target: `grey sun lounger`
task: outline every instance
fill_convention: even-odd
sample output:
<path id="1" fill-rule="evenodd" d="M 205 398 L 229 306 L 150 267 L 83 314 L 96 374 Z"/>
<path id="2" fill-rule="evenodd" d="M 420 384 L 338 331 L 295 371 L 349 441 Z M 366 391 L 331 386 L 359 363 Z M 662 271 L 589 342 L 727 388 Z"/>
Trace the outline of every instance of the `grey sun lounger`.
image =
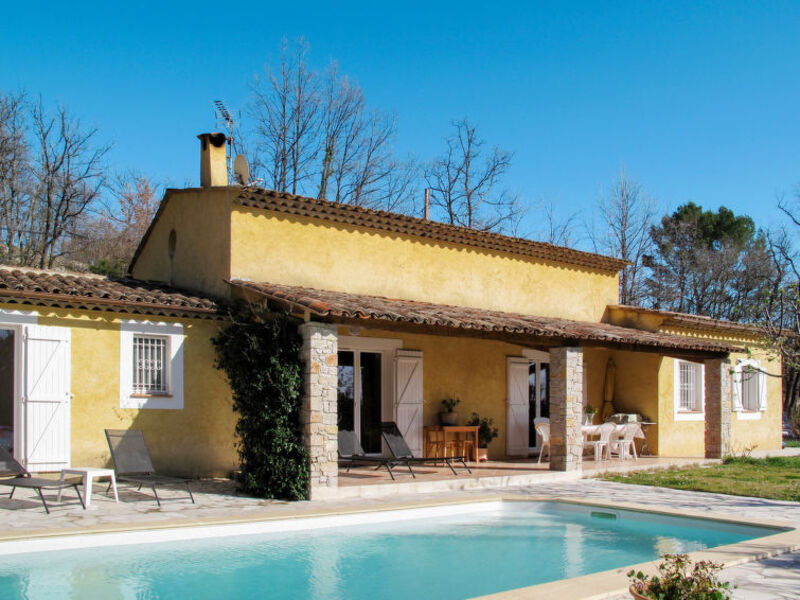
<path id="1" fill-rule="evenodd" d="M 416 477 L 408 460 L 402 459 L 389 458 L 382 456 L 370 456 L 365 454 L 354 431 L 343 430 L 339 430 L 338 435 L 338 452 L 340 460 L 347 465 L 346 472 L 356 463 L 361 464 L 377 465 L 376 470 L 385 467 L 393 481 L 395 478 L 392 467 L 405 465 L 413 477 Z"/>
<path id="2" fill-rule="evenodd" d="M 381 426 L 382 430 L 382 436 L 391 454 L 394 459 L 408 464 L 410 469 L 412 464 L 426 464 L 442 462 L 448 466 L 454 475 L 459 475 L 453 465 L 453 462 L 460 463 L 468 473 L 472 473 L 466 462 L 465 457 L 461 456 L 441 457 L 432 457 L 428 458 L 414 457 L 412 452 L 395 422 L 382 422 Z"/>
<path id="3" fill-rule="evenodd" d="M 151 488 L 157 503 L 160 508 L 160 499 L 157 492 L 157 485 L 185 485 L 192 503 L 195 503 L 190 485 L 190 480 L 186 478 L 160 475 L 155 472 L 143 434 L 141 430 L 105 430 L 108 443 L 111 453 L 117 481 L 125 481 L 139 484 L 139 490 L 144 486 Z"/>
<path id="4" fill-rule="evenodd" d="M 32 477 L 30 473 L 5 449 L 0 447 L 0 477 L 11 477 L 6 479 L 0 479 L 0 485 L 12 488 L 8 498 L 12 500 L 16 487 L 36 490 L 47 514 L 51 513 L 41 490 L 62 490 L 70 487 L 74 489 L 84 511 L 86 507 L 78 487 L 81 482 L 81 478 L 62 481 L 43 478 Z"/>

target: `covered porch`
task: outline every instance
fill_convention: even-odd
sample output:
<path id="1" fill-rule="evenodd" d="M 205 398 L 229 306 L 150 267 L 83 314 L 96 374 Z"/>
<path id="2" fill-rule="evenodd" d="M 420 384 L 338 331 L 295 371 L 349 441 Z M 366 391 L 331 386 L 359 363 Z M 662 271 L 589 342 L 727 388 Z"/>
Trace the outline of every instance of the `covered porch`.
<path id="1" fill-rule="evenodd" d="M 692 459 L 722 457 L 730 440 L 730 403 L 721 401 L 730 396 L 730 377 L 727 356 L 733 347 L 719 342 L 598 323 L 522 315 L 265 283 L 232 281 L 247 301 L 277 303 L 302 318 L 303 356 L 307 368 L 303 419 L 311 462 L 311 498 L 340 497 L 330 489 L 385 486 L 388 473 L 361 467 L 345 474 L 339 467 L 337 430 L 355 431 L 365 454 L 379 455 L 388 453 L 380 433 L 381 421 L 395 421 L 414 456 L 422 457 L 426 446 L 424 427 L 438 425 L 443 399 L 460 399 L 458 423 L 463 425 L 475 416 L 492 419 L 499 435 L 488 447 L 489 463 L 469 463 L 474 474 L 453 476 L 449 471 L 430 465 L 414 466 L 420 474 L 411 484 L 424 488 L 426 482 L 455 481 L 465 490 L 478 481 L 509 485 L 521 478 L 545 477 L 549 472 L 574 472 L 580 478 L 582 471 L 653 467 L 685 459 L 679 455 L 669 459 L 646 456 L 635 462 L 584 460 L 584 407 L 588 404 L 602 411 L 609 359 L 617 365 L 614 404 L 617 411 L 640 414 L 656 422 L 663 408 L 659 403 L 659 379 L 664 377 L 663 360 L 677 358 L 694 362 L 704 371 L 705 405 L 701 452 Z M 542 444 L 534 429 L 534 418 L 550 419 L 550 461 L 534 462 Z M 650 450 L 656 454 L 662 441 L 657 426 L 647 432 Z M 406 485 L 405 477 L 395 484 Z"/>

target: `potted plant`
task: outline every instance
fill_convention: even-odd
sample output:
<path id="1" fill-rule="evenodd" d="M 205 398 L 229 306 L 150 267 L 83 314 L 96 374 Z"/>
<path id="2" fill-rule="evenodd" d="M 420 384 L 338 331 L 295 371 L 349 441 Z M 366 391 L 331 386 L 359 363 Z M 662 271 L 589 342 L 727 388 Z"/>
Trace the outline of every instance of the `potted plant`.
<path id="1" fill-rule="evenodd" d="M 722 564 L 709 561 L 699 561 L 693 565 L 687 554 L 664 554 L 664 561 L 658 567 L 659 575 L 647 576 L 641 572 L 629 571 L 628 576 L 632 582 L 629 589 L 632 596 L 638 600 L 656 600 L 674 598 L 690 598 L 694 600 L 731 600 L 730 582 L 721 582 L 717 577 L 717 573 L 723 568 Z"/>
<path id="2" fill-rule="evenodd" d="M 461 403 L 460 398 L 454 397 L 452 398 L 447 398 L 442 401 L 442 404 L 446 410 L 440 412 L 440 418 L 441 424 L 446 426 L 448 425 L 453 426 L 458 424 L 458 415 L 454 410 L 457 405 Z"/>
<path id="3" fill-rule="evenodd" d="M 587 403 L 584 408 L 585 416 L 584 424 L 589 425 L 593 424 L 595 414 L 597 413 L 597 409 L 592 405 Z"/>
<path id="4" fill-rule="evenodd" d="M 466 424 L 470 426 L 478 426 L 478 446 L 477 458 L 480 463 L 488 460 L 488 446 L 499 434 L 498 428 L 492 427 L 494 422 L 493 418 L 480 417 L 478 413 L 472 413 L 472 418 Z"/>

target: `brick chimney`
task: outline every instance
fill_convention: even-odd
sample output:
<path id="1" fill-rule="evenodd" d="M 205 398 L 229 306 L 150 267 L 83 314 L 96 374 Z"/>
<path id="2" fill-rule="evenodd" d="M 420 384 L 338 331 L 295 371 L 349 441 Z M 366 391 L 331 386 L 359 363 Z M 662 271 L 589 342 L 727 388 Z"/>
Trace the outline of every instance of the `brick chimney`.
<path id="1" fill-rule="evenodd" d="M 202 187 L 228 186 L 227 165 L 227 152 L 226 143 L 227 139 L 224 133 L 205 133 L 197 136 L 201 143 L 201 169 L 200 182 Z"/>

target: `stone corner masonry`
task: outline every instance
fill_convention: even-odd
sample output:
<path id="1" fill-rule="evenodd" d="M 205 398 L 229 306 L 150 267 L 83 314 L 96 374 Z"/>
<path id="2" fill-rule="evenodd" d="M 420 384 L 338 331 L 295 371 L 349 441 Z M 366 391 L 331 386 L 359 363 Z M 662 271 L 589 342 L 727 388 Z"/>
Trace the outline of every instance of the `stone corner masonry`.
<path id="1" fill-rule="evenodd" d="M 550 414 L 551 450 L 550 469 L 562 471 L 580 470 L 583 450 L 583 440 L 581 427 L 583 415 L 583 350 L 579 347 L 558 347 L 550 349 Z"/>
<path id="2" fill-rule="evenodd" d="M 732 425 L 732 389 L 731 366 L 730 359 L 710 359 L 704 361 L 705 377 L 705 454 L 706 458 L 722 458 L 731 453 Z"/>
<path id="3" fill-rule="evenodd" d="M 327 488 L 336 488 L 338 484 L 337 392 L 338 338 L 336 325 L 313 322 L 306 322 L 299 327 L 303 342 L 301 354 L 304 364 L 304 394 L 301 415 L 304 439 L 309 455 L 310 476 L 309 481 L 309 500 L 325 497 Z"/>

